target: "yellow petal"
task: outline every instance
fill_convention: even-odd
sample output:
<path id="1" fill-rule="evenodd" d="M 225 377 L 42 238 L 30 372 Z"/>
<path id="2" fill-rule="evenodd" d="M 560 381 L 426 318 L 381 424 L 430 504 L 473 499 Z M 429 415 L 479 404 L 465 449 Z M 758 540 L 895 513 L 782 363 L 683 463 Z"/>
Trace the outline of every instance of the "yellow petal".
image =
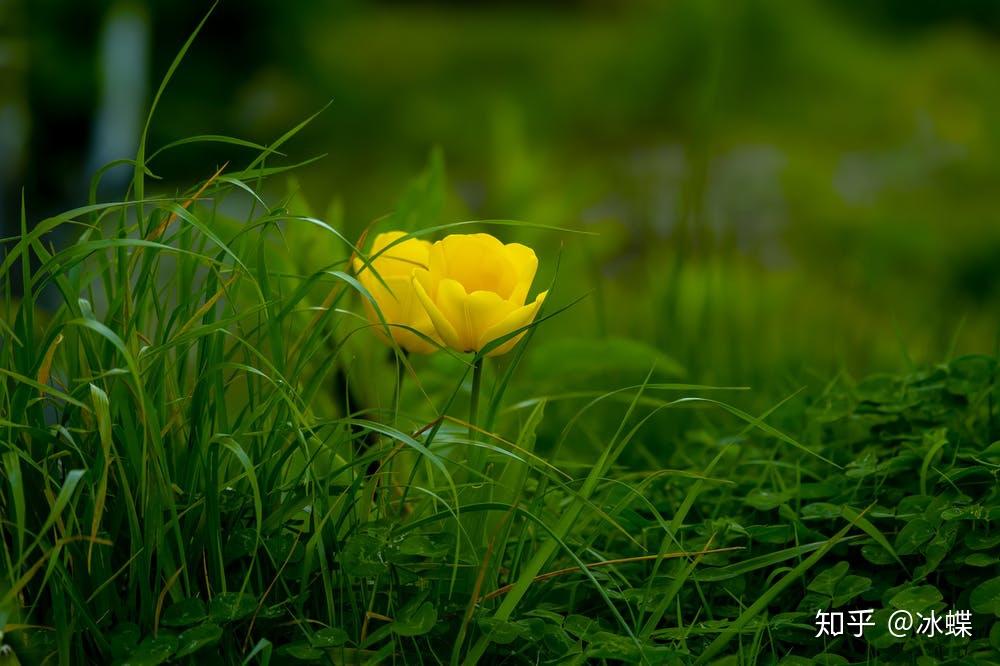
<path id="1" fill-rule="evenodd" d="M 435 330 L 445 344 L 454 349 L 459 349 L 461 344 L 455 329 L 428 294 L 420 278 L 419 270 L 412 278 L 414 291 L 430 320 Z"/>
<path id="2" fill-rule="evenodd" d="M 413 332 L 400 327 L 390 327 L 393 334 L 393 338 L 401 348 L 412 353 L 425 354 L 429 354 L 438 350 L 438 346 L 430 342 Z M 428 331 L 419 331 L 433 340 L 438 339 L 433 327 Z"/>
<path id="3" fill-rule="evenodd" d="M 397 316 L 395 320 L 388 323 L 396 325 L 390 327 L 393 339 L 402 347 L 409 351 L 419 353 L 430 353 L 438 349 L 435 345 L 414 332 L 403 327 L 409 327 L 436 341 L 441 342 L 431 321 L 415 292 L 411 277 L 398 276 L 390 279 L 389 284 L 394 294 L 397 306 Z"/>
<path id="4" fill-rule="evenodd" d="M 484 334 L 494 326 L 502 321 L 518 308 L 516 303 L 503 299 L 495 293 L 486 291 L 475 291 L 467 296 L 464 300 L 463 306 L 467 332 L 467 336 L 465 340 L 466 351 L 479 351 L 482 347 Z"/>
<path id="5" fill-rule="evenodd" d="M 430 253 L 429 260 L 430 273 L 443 279 L 450 278 L 460 283 L 466 292 L 485 291 L 494 292 L 504 299 L 508 299 L 517 284 L 518 272 L 501 242 L 490 234 L 452 234 L 436 243 Z"/>
<path id="6" fill-rule="evenodd" d="M 389 322 L 397 321 L 401 316 L 400 302 L 397 294 L 403 286 L 412 291 L 412 286 L 399 284 L 404 279 L 400 277 L 384 279 L 381 283 L 370 271 L 364 271 L 359 277 L 359 281 L 368 292 L 377 305 L 383 319 Z M 371 308 L 371 304 L 367 298 L 364 300 L 367 306 Z M 372 320 L 377 323 L 379 319 L 376 315 Z"/>
<path id="7" fill-rule="evenodd" d="M 478 347 L 480 349 L 490 342 L 530 324 L 534 319 L 548 292 L 541 292 L 533 303 L 516 308 L 500 321 L 483 332 L 480 337 Z M 486 354 L 491 357 L 504 354 L 511 350 L 523 336 L 525 331 L 508 340 L 498 347 Z"/>
<path id="8" fill-rule="evenodd" d="M 517 272 L 516 282 L 509 298 L 518 306 L 523 305 L 526 299 L 537 270 L 538 260 L 534 251 L 525 245 L 517 243 L 505 244 L 505 251 Z"/>
<path id="9" fill-rule="evenodd" d="M 434 327 L 415 294 L 411 279 L 407 277 L 393 276 L 385 278 L 385 286 L 366 272 L 361 276 L 361 282 L 372 296 L 382 316 L 381 320 L 368 298 L 364 300 L 366 312 L 370 321 L 375 325 L 375 329 L 382 338 L 386 340 L 386 324 L 392 339 L 404 349 L 417 353 L 430 353 L 438 348 L 406 327 L 413 328 L 434 340 L 438 339 Z"/>
<path id="10" fill-rule="evenodd" d="M 415 268 L 426 268 L 431 247 L 430 242 L 414 237 L 409 238 L 389 247 L 393 243 L 406 236 L 406 232 L 398 231 L 391 231 L 376 235 L 369 254 L 371 268 L 384 279 L 391 276 L 409 276 Z M 361 275 L 366 272 L 364 262 L 356 256 L 353 262 L 355 273 Z"/>
<path id="11" fill-rule="evenodd" d="M 371 261 L 367 266 L 359 257 L 355 257 L 352 264 L 360 282 L 375 302 L 375 307 L 366 298 L 364 304 L 367 315 L 381 337 L 389 343 L 386 334 L 386 325 L 390 337 L 403 348 L 416 353 L 428 353 L 435 350 L 435 346 L 408 328 L 414 329 L 437 341 L 436 332 L 426 312 L 414 294 L 411 276 L 415 269 L 426 269 L 431 243 L 417 238 L 405 238 L 407 234 L 401 231 L 391 231 L 376 235 L 369 256 Z"/>
<path id="12" fill-rule="evenodd" d="M 448 278 L 440 281 L 435 303 L 442 314 L 456 332 L 456 339 L 455 344 L 451 345 L 457 351 L 462 352 L 469 351 L 474 344 L 474 340 L 466 313 L 466 303 L 468 296 L 464 288 L 458 281 Z"/>

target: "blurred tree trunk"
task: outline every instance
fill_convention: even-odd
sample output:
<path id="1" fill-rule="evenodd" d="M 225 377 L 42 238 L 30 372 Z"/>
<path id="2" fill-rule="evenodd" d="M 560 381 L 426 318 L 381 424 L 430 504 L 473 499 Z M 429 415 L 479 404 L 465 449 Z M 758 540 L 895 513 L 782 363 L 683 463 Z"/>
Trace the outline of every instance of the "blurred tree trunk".
<path id="1" fill-rule="evenodd" d="M 103 22 L 98 49 L 98 58 L 100 93 L 96 109 L 86 167 L 88 176 L 111 161 L 134 156 L 142 127 L 148 91 L 150 36 L 150 22 L 148 13 L 144 7 L 129 0 L 124 0 L 112 5 Z M 127 184 L 132 171 L 126 167 L 119 167 L 105 174 L 100 192 L 107 192 L 109 196 L 118 197 Z"/>
<path id="2" fill-rule="evenodd" d="M 24 18 L 20 0 L 0 0 L 0 238 L 13 235 L 18 225 L 17 204 L 20 178 L 24 168 L 25 150 L 29 128 L 29 120 L 24 79 L 26 66 L 27 52 L 24 30 Z"/>
<path id="3" fill-rule="evenodd" d="M 91 174 L 108 161 L 133 157 L 144 114 L 148 87 L 150 20 L 143 4 L 134 0 L 29 3 L 24 0 L 0 0 L 0 237 L 11 237 L 19 232 L 20 193 L 24 192 L 29 223 L 86 202 Z M 120 196 L 127 185 L 129 169 L 121 167 L 106 174 L 100 192 L 106 196 Z M 20 286 L 14 278 L 15 291 L 20 294 Z M 53 239 L 57 244 L 67 239 Z"/>

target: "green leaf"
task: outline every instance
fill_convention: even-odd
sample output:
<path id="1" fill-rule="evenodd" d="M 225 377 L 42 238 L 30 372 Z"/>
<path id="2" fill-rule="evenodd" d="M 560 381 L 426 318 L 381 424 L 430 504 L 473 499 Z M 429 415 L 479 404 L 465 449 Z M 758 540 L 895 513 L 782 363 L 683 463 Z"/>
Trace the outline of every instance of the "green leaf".
<path id="1" fill-rule="evenodd" d="M 920 585 L 907 587 L 897 593 L 889 600 L 889 604 L 894 608 L 908 611 L 912 613 L 917 613 L 925 611 L 939 602 L 943 599 L 941 592 L 935 587 L 931 585 Z"/>
<path id="2" fill-rule="evenodd" d="M 1000 577 L 996 577 L 988 580 L 982 583 L 972 590 L 969 598 L 972 610 L 978 613 L 992 613 L 1000 616 Z"/>
<path id="3" fill-rule="evenodd" d="M 138 644 L 141 637 L 141 633 L 137 625 L 131 622 L 127 622 L 118 625 L 111 631 L 108 637 L 110 642 L 112 656 L 116 658 L 123 658 L 133 652 Z"/>
<path id="4" fill-rule="evenodd" d="M 346 631 L 338 627 L 329 627 L 321 629 L 314 634 L 311 639 L 312 646 L 318 648 L 328 648 L 339 647 L 347 643 L 349 637 Z"/>
<path id="5" fill-rule="evenodd" d="M 157 666 L 167 661 L 178 648 L 178 640 L 176 636 L 166 634 L 161 632 L 158 636 L 145 638 L 120 666 Z"/>
<path id="6" fill-rule="evenodd" d="M 794 496 L 794 491 L 777 492 L 760 489 L 755 489 L 750 491 L 744 501 L 744 503 L 760 511 L 766 511 L 774 509 L 787 502 Z"/>
<path id="7" fill-rule="evenodd" d="M 241 620 L 253 613 L 257 604 L 253 596 L 247 593 L 227 592 L 216 595 L 209 603 L 208 612 L 209 618 L 215 622 L 227 622 Z"/>
<path id="8" fill-rule="evenodd" d="M 791 525 L 783 524 L 776 525 L 752 525 L 747 527 L 746 531 L 750 538 L 759 543 L 778 544 L 788 543 L 794 536 L 794 531 Z"/>
<path id="9" fill-rule="evenodd" d="M 309 643 L 305 641 L 300 641 L 283 646 L 278 650 L 282 654 L 287 655 L 299 661 L 311 662 L 315 663 L 321 661 L 325 655 L 323 651 L 314 647 Z"/>
<path id="10" fill-rule="evenodd" d="M 955 359 L 948 365 L 948 378 L 946 384 L 950 392 L 962 395 L 972 395 L 989 387 L 997 371 L 997 360 L 991 357 L 980 355 L 970 355 Z"/>
<path id="11" fill-rule="evenodd" d="M 988 550 L 1000 545 L 1000 529 L 991 534 L 984 534 L 975 532 L 971 532 L 966 535 L 964 541 L 966 546 L 973 550 Z"/>
<path id="12" fill-rule="evenodd" d="M 973 553 L 965 557 L 964 564 L 977 567 L 984 567 L 991 566 L 997 563 L 1000 559 L 985 553 Z"/>
<path id="13" fill-rule="evenodd" d="M 935 533 L 935 527 L 927 520 L 921 517 L 917 517 L 907 523 L 898 533 L 894 544 L 896 552 L 901 555 L 911 554 L 917 551 L 919 547 L 930 539 Z"/>
<path id="14" fill-rule="evenodd" d="M 344 546 L 340 556 L 340 563 L 345 572 L 349 575 L 361 577 L 372 577 L 380 575 L 388 570 L 388 565 L 382 555 L 382 550 L 384 546 L 384 541 L 370 534 L 360 533 L 350 537 Z"/>
<path id="15" fill-rule="evenodd" d="M 879 374 L 869 376 L 860 382 L 855 389 L 858 399 L 862 401 L 881 404 L 898 403 L 902 398 L 902 384 L 898 378 L 890 375 Z"/>
<path id="16" fill-rule="evenodd" d="M 586 651 L 586 657 L 590 660 L 609 659 L 636 664 L 659 664 L 674 662 L 679 659 L 681 653 L 669 647 L 645 643 L 638 646 L 632 637 L 605 632 L 599 632 L 592 637 Z"/>
<path id="17" fill-rule="evenodd" d="M 807 587 L 807 589 L 813 591 L 830 596 L 834 596 L 838 582 L 846 573 L 849 567 L 848 562 L 842 561 L 831 567 L 826 569 L 818 574 Z"/>
<path id="18" fill-rule="evenodd" d="M 390 627 L 393 632 L 402 636 L 418 636 L 428 633 L 436 624 L 438 615 L 435 606 L 430 602 L 424 602 L 417 604 L 411 603 L 400 610 Z"/>
<path id="19" fill-rule="evenodd" d="M 831 519 L 840 517 L 843 508 L 839 505 L 825 502 L 818 502 L 806 505 L 802 507 L 800 513 L 803 519 Z"/>
<path id="20" fill-rule="evenodd" d="M 482 631 L 489 635 L 489 639 L 493 642 L 499 644 L 509 644 L 521 638 L 525 635 L 526 631 L 519 623 L 492 617 L 485 617 L 480 619 L 478 623 Z"/>
<path id="21" fill-rule="evenodd" d="M 164 611 L 161 620 L 161 625 L 172 627 L 181 627 L 194 625 L 204 620 L 207 615 L 205 605 L 200 599 L 194 598 L 187 598 L 172 605 Z"/>
<path id="22" fill-rule="evenodd" d="M 403 561 L 414 557 L 439 558 L 449 553 L 453 546 L 445 539 L 433 539 L 428 536 L 420 534 L 408 534 L 402 540 L 395 544 L 387 559 L 391 562 Z"/>
<path id="23" fill-rule="evenodd" d="M 222 628 L 218 625 L 211 623 L 206 623 L 182 632 L 178 637 L 178 650 L 176 654 L 176 658 L 184 657 L 204 648 L 218 643 L 222 636 Z"/>
<path id="24" fill-rule="evenodd" d="M 843 606 L 859 595 L 862 594 L 871 588 L 871 578 L 854 575 L 847 575 L 838 582 L 832 603 L 833 607 L 839 607 Z"/>

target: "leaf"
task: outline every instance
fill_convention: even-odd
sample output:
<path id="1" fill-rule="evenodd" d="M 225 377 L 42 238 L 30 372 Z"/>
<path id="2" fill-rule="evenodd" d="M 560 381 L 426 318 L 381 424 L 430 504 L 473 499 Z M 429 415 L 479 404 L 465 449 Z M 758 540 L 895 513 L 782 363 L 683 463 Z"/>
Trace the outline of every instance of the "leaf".
<path id="1" fill-rule="evenodd" d="M 842 561 L 819 573 L 807 587 L 806 589 L 830 596 L 834 596 L 837 584 L 846 573 L 849 567 L 848 562 Z"/>
<path id="2" fill-rule="evenodd" d="M 312 636 L 311 641 L 312 646 L 316 648 L 328 648 L 339 647 L 347 643 L 349 637 L 346 631 L 338 627 L 328 627 L 319 630 Z"/>
<path id="3" fill-rule="evenodd" d="M 984 567 L 991 566 L 999 561 L 996 557 L 983 553 L 973 553 L 965 557 L 964 564 L 977 567 Z"/>
<path id="4" fill-rule="evenodd" d="M 991 357 L 980 355 L 968 355 L 956 359 L 949 363 L 946 384 L 948 390 L 953 393 L 961 395 L 972 395 L 990 386 L 997 371 L 997 360 Z"/>
<path id="5" fill-rule="evenodd" d="M 159 636 L 146 638 L 119 666 L 157 666 L 167 661 L 178 648 L 178 637 L 160 632 Z"/>
<path id="6" fill-rule="evenodd" d="M 161 621 L 161 625 L 172 627 L 184 627 L 194 625 L 204 620 L 207 614 L 204 603 L 200 600 L 196 598 L 187 598 L 172 605 L 164 611 Z"/>
<path id="7" fill-rule="evenodd" d="M 250 556 L 255 550 L 257 543 L 257 534 L 255 530 L 250 528 L 241 527 L 231 531 L 226 542 L 224 553 L 227 564 L 239 558 Z"/>
<path id="8" fill-rule="evenodd" d="M 897 535 L 895 542 L 895 549 L 897 553 L 901 555 L 912 554 L 935 534 L 935 527 L 927 520 L 921 517 L 917 517 L 907 523 L 900 531 Z"/>
<path id="9" fill-rule="evenodd" d="M 867 377 L 856 386 L 855 391 L 859 400 L 866 402 L 883 404 L 900 402 L 902 395 L 902 385 L 898 378 L 890 375 L 878 374 Z"/>
<path id="10" fill-rule="evenodd" d="M 759 489 L 755 489 L 750 491 L 744 501 L 744 503 L 758 510 L 763 511 L 772 510 L 789 501 L 794 495 L 794 491 L 777 492 Z"/>
<path id="11" fill-rule="evenodd" d="M 636 664 L 660 664 L 670 661 L 675 662 L 682 654 L 671 648 L 648 643 L 637 645 L 632 637 L 615 634 L 608 632 L 598 632 L 593 637 L 586 651 L 586 656 L 589 660 L 610 659 Z"/>
<path id="12" fill-rule="evenodd" d="M 210 601 L 208 609 L 209 618 L 215 622 L 227 622 L 240 620 L 249 616 L 256 608 L 256 600 L 250 594 L 234 592 L 219 593 Z"/>
<path id="13" fill-rule="evenodd" d="M 794 535 L 794 531 L 791 525 L 783 524 L 777 524 L 775 525 L 752 525 L 747 527 L 746 531 L 750 538 L 760 543 L 777 544 L 783 544 L 791 541 Z"/>
<path id="14" fill-rule="evenodd" d="M 177 658 L 184 657 L 204 648 L 218 643 L 222 636 L 222 630 L 220 626 L 212 623 L 206 623 L 182 632 L 178 637 L 178 650 L 175 656 Z"/>
<path id="15" fill-rule="evenodd" d="M 994 548 L 1000 544 L 1000 530 L 992 534 L 984 534 L 973 532 L 968 533 L 965 537 L 964 542 L 967 547 L 973 550 L 986 550 Z"/>
<path id="16" fill-rule="evenodd" d="M 912 613 L 917 613 L 925 611 L 939 602 L 943 599 L 941 592 L 935 587 L 931 585 L 924 585 L 920 586 L 913 586 L 907 587 L 897 593 L 889 600 L 889 604 L 894 608 L 908 611 Z"/>
<path id="17" fill-rule="evenodd" d="M 314 662 L 318 662 L 323 659 L 325 655 L 323 651 L 314 647 L 309 643 L 305 641 L 300 641 L 285 645 L 278 649 L 280 653 L 290 656 L 299 661 Z"/>
<path id="18" fill-rule="evenodd" d="M 874 474 L 878 472 L 878 460 L 876 456 L 870 452 L 868 452 L 860 458 L 849 463 L 845 469 L 845 476 L 849 478 L 863 478 Z"/>
<path id="19" fill-rule="evenodd" d="M 361 577 L 373 577 L 381 574 L 388 570 L 388 565 L 381 555 L 384 542 L 370 534 L 360 533 L 350 537 L 345 544 L 340 556 L 340 563 L 345 572 L 349 575 Z"/>
<path id="20" fill-rule="evenodd" d="M 959 527 L 956 523 L 945 523 L 939 529 L 933 539 L 921 549 L 927 562 L 914 570 L 915 581 L 924 578 L 936 569 L 944 560 L 954 543 Z"/>
<path id="21" fill-rule="evenodd" d="M 110 644 L 112 656 L 116 658 L 122 658 L 133 652 L 138 644 L 141 637 L 140 631 L 137 625 L 131 622 L 127 622 L 118 625 L 111 631 L 108 637 Z"/>
<path id="22" fill-rule="evenodd" d="M 969 598 L 972 609 L 978 613 L 992 613 L 1000 616 L 1000 577 L 995 577 L 982 583 L 972 590 Z"/>
<path id="23" fill-rule="evenodd" d="M 838 582 L 832 604 L 835 607 L 840 607 L 846 604 L 857 596 L 865 592 L 871 588 L 871 578 L 854 575 L 847 575 Z"/>
<path id="24" fill-rule="evenodd" d="M 824 502 L 818 502 L 803 506 L 800 512 L 803 519 L 828 519 L 837 518 L 842 514 L 842 509 L 840 505 Z"/>
<path id="25" fill-rule="evenodd" d="M 414 557 L 436 558 L 445 555 L 451 550 L 451 546 L 443 539 L 435 540 L 425 535 L 412 533 L 407 535 L 400 541 L 394 545 L 393 551 L 387 559 L 392 562 L 410 559 Z"/>
<path id="26" fill-rule="evenodd" d="M 430 602 L 423 602 L 418 604 L 410 603 L 401 610 L 390 627 L 393 632 L 402 636 L 418 636 L 428 633 L 436 624 L 438 615 L 435 606 Z"/>
<path id="27" fill-rule="evenodd" d="M 493 617 L 485 617 L 480 619 L 478 623 L 483 632 L 487 634 L 492 642 L 499 644 L 509 644 L 523 637 L 525 633 L 525 629 L 516 622 L 501 619 Z"/>
<path id="28" fill-rule="evenodd" d="M 602 629 L 598 621 L 590 617 L 575 614 L 567 616 L 563 624 L 563 628 L 570 634 L 580 638 L 586 639 Z"/>

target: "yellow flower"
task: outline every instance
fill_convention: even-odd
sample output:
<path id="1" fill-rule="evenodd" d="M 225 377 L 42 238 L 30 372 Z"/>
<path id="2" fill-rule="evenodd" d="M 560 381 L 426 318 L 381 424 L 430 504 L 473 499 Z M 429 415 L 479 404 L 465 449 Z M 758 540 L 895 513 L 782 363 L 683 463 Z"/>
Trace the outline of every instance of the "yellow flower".
<path id="1" fill-rule="evenodd" d="M 360 258 L 355 257 L 353 264 L 355 273 L 364 287 L 376 302 L 389 329 L 392 339 L 401 347 L 411 352 L 429 353 L 438 348 L 409 329 L 400 326 L 408 326 L 435 340 L 440 340 L 425 310 L 415 296 L 411 277 L 415 270 L 427 268 L 431 243 L 417 238 L 409 238 L 381 253 L 389 244 L 407 235 L 399 230 L 379 234 L 374 240 L 369 256 L 377 255 L 367 268 Z M 363 299 L 368 316 L 381 336 L 386 339 L 385 330 L 374 308 L 368 299 Z"/>
<path id="2" fill-rule="evenodd" d="M 547 292 L 540 293 L 532 303 L 525 304 L 538 264 L 534 250 L 518 243 L 504 244 L 490 234 L 455 234 L 435 243 L 430 249 L 427 268 L 414 270 L 413 283 L 416 294 L 425 309 L 436 331 L 445 344 L 460 352 L 476 352 L 492 341 L 527 325 L 534 320 Z M 501 355 L 512 349 L 522 335 L 517 335 L 489 352 L 489 356 Z"/>

